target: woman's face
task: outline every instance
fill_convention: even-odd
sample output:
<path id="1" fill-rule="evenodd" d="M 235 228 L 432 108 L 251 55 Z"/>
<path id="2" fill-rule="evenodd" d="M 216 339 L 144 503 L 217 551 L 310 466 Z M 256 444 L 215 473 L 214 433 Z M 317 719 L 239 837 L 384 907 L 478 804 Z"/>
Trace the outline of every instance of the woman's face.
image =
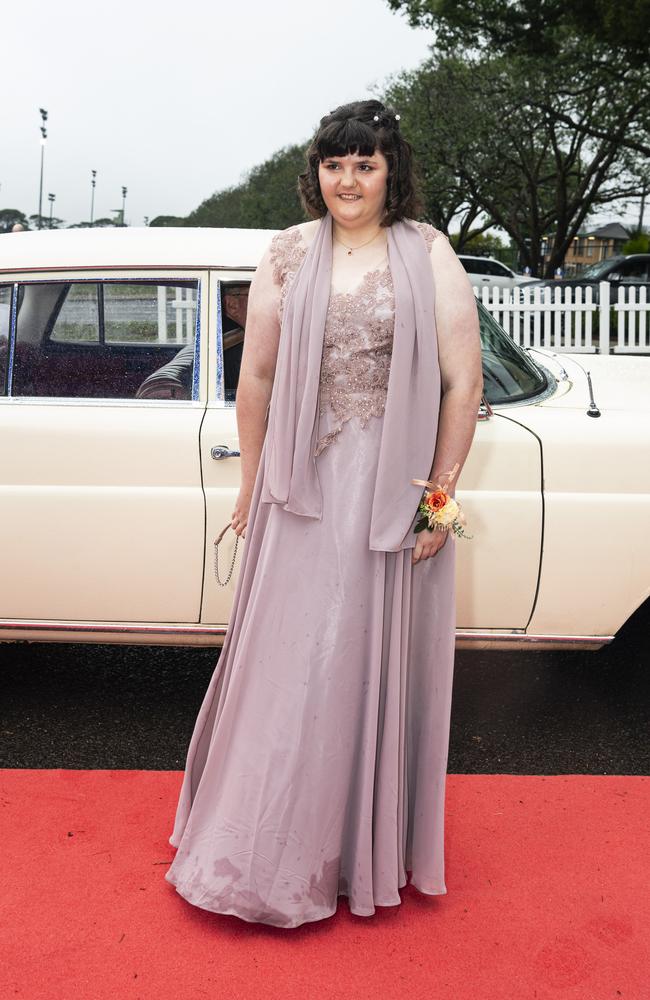
<path id="1" fill-rule="evenodd" d="M 384 155 L 377 149 L 371 157 L 351 154 L 341 157 L 329 157 L 320 162 L 318 175 L 322 196 L 328 209 L 336 221 L 345 226 L 359 228 L 379 222 L 383 215 L 386 196 L 388 172 L 388 163 Z"/>

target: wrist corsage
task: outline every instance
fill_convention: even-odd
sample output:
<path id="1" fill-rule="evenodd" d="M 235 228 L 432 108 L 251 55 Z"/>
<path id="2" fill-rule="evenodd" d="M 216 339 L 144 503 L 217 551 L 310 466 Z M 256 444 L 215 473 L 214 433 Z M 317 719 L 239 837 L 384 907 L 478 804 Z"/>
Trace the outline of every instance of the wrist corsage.
<path id="1" fill-rule="evenodd" d="M 455 498 L 450 496 L 447 491 L 459 468 L 457 462 L 452 471 L 442 475 L 447 478 L 442 484 L 416 479 L 411 480 L 413 484 L 427 487 L 418 507 L 418 514 L 422 515 L 421 519 L 415 525 L 414 532 L 420 532 L 426 529 L 431 531 L 436 530 L 446 531 L 452 529 L 457 536 L 471 539 L 473 535 L 468 535 L 465 530 L 466 519 L 459 502 Z"/>

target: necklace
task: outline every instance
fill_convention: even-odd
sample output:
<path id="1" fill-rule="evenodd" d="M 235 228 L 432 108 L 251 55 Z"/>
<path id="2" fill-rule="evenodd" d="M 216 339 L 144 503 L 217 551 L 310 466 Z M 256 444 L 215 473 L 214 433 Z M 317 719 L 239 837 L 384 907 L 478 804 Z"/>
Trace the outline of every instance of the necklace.
<path id="1" fill-rule="evenodd" d="M 369 240 L 359 245 L 354 247 L 350 247 L 346 244 L 336 235 L 334 239 L 346 248 L 348 252 L 347 255 L 349 256 L 353 254 L 353 250 L 357 250 L 367 245 L 375 239 L 376 239 L 379 234 L 381 227 L 376 234 Z"/>

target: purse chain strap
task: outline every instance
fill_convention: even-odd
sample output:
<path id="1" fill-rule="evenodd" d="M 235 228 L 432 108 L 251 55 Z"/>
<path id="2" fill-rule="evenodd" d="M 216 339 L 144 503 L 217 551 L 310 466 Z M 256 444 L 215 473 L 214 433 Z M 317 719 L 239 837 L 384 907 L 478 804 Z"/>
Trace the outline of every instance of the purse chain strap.
<path id="1" fill-rule="evenodd" d="M 218 546 L 227 530 L 232 525 L 228 522 L 214 541 L 214 570 L 216 582 L 222 587 L 228 584 L 233 574 L 236 558 L 239 539 L 239 535 L 236 534 L 235 543 L 230 567 L 226 579 L 222 581 L 219 572 L 219 561 Z"/>

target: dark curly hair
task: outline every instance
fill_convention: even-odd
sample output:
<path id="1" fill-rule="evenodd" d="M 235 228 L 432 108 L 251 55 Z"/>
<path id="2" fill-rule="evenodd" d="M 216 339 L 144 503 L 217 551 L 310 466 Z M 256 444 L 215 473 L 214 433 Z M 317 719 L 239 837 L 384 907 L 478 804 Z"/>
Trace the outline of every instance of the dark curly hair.
<path id="1" fill-rule="evenodd" d="M 298 193 L 305 211 L 313 218 L 322 218 L 328 211 L 322 195 L 318 175 L 319 163 L 332 156 L 343 156 L 357 153 L 361 156 L 372 156 L 378 149 L 386 158 L 388 165 L 387 190 L 382 227 L 405 218 L 417 218 L 422 210 L 418 176 L 411 145 L 401 133 L 395 111 L 377 100 L 366 100 L 341 105 L 320 120 L 320 125 L 306 152 L 307 170 L 298 176 Z"/>

